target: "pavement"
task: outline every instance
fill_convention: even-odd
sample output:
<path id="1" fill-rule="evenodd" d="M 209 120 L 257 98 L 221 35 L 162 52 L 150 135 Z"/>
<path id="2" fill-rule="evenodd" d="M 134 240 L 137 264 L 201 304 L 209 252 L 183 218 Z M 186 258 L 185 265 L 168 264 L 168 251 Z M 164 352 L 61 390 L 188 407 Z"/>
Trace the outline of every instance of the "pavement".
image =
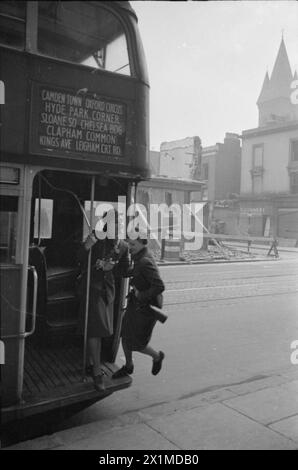
<path id="1" fill-rule="evenodd" d="M 227 384 L 218 388 L 214 386 L 174 401 L 162 403 L 135 411 L 122 414 L 115 419 L 106 419 L 65 430 L 5 448 L 4 450 L 136 450 L 162 450 L 170 451 L 193 450 L 298 450 L 298 364 L 285 369 L 253 377 L 238 383 Z"/>

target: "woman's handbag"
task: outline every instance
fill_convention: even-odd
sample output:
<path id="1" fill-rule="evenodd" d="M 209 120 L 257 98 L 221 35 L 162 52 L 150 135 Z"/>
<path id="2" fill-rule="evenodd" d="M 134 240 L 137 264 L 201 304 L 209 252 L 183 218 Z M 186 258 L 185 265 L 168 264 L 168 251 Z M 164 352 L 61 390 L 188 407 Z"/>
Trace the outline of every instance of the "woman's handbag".
<path id="1" fill-rule="evenodd" d="M 168 317 L 162 312 L 163 302 L 163 296 L 162 294 L 158 294 L 155 299 L 154 306 L 153 304 L 149 304 L 148 308 L 150 311 L 150 313 L 154 318 L 164 324 Z"/>
<path id="2" fill-rule="evenodd" d="M 168 317 L 163 313 L 161 309 L 151 304 L 147 307 L 150 312 L 150 313 L 156 320 L 162 322 L 160 323 L 165 323 Z"/>

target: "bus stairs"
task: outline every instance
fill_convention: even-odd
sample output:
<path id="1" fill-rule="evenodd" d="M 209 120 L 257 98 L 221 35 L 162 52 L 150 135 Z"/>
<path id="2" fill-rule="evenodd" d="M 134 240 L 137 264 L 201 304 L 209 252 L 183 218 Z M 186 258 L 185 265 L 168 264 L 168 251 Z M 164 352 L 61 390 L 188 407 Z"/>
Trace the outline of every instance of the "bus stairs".
<path id="1" fill-rule="evenodd" d="M 73 330 L 76 328 L 78 319 L 78 299 L 75 287 L 76 280 L 78 273 L 78 269 L 73 267 L 61 267 L 51 267 L 47 269 L 47 293 L 46 316 L 46 323 L 48 328 L 53 331 L 59 331 L 67 329 Z"/>
<path id="2" fill-rule="evenodd" d="M 46 276 L 46 287 L 44 299 L 39 308 L 44 310 L 39 312 L 41 324 L 34 334 L 26 340 L 24 367 L 23 393 L 22 397 L 25 405 L 29 407 L 35 405 L 37 410 L 42 402 L 45 408 L 54 408 L 58 404 L 79 401 L 84 397 L 98 398 L 101 393 L 103 397 L 116 390 L 128 387 L 132 381 L 130 377 L 126 377 L 115 380 L 110 377 L 118 368 L 116 364 L 105 361 L 102 365 L 106 390 L 102 393 L 95 390 L 92 377 L 88 376 L 83 377 L 83 336 L 77 334 L 78 314 L 78 300 L 75 288 L 75 283 L 78 271 L 75 267 L 52 267 L 47 269 Z"/>

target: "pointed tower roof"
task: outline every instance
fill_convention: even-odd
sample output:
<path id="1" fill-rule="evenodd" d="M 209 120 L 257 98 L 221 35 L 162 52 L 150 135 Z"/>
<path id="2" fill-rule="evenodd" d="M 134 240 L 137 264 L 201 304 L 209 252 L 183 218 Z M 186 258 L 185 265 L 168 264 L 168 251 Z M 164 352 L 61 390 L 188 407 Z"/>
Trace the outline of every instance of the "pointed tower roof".
<path id="1" fill-rule="evenodd" d="M 269 94 L 268 99 L 272 99 L 282 97 L 289 97 L 289 87 L 293 77 L 283 37 L 282 38 L 281 43 L 272 73 L 270 80 L 270 90 Z"/>
<path id="2" fill-rule="evenodd" d="M 264 102 L 268 100 L 268 96 L 270 87 L 270 83 L 268 71 L 267 71 L 265 76 L 263 84 L 259 97 L 257 101 L 258 104 Z"/>
<path id="3" fill-rule="evenodd" d="M 297 70 L 296 70 L 293 77 L 293 80 L 297 80 L 298 79 L 298 75 Z"/>

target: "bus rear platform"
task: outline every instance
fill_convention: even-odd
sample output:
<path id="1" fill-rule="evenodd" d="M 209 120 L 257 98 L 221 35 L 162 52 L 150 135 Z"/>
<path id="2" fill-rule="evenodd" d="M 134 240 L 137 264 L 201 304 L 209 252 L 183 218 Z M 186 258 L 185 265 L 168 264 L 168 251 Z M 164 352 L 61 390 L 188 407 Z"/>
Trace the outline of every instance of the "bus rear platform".
<path id="1" fill-rule="evenodd" d="M 37 344 L 31 341 L 27 341 L 25 352 L 24 378 L 22 400 L 19 404 L 2 409 L 2 424 L 57 409 L 78 405 L 82 408 L 104 398 L 117 390 L 129 387 L 132 381 L 130 376 L 112 380 L 111 375 L 118 369 L 116 363 L 103 362 L 102 367 L 104 374 L 105 391 L 99 392 L 95 390 L 92 377 L 88 376 L 83 377 L 83 363 L 82 346 L 76 341 L 57 343 L 54 348 L 51 342 L 43 345 Z"/>

